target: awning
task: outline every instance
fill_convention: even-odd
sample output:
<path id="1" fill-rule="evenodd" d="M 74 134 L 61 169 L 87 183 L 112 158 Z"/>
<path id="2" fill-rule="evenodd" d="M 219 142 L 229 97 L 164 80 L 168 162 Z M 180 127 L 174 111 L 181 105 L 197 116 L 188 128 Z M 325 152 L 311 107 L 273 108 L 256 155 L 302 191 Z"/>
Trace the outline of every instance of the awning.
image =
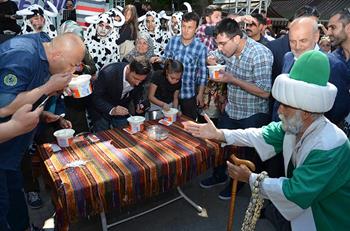
<path id="1" fill-rule="evenodd" d="M 309 5 L 317 8 L 320 14 L 320 20 L 329 20 L 330 16 L 336 12 L 344 8 L 350 8 L 350 0 L 331 0 L 333 1 L 325 0 L 273 0 L 269 7 L 268 14 L 269 17 L 275 17 L 275 13 L 276 13 L 287 19 L 291 18 L 298 9 L 305 5 Z"/>

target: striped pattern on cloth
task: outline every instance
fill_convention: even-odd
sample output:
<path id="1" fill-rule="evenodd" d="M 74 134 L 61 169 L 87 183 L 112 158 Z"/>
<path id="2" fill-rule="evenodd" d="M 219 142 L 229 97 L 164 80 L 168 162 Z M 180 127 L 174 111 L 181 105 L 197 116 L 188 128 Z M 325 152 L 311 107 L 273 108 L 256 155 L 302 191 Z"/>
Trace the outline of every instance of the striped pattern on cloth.
<path id="1" fill-rule="evenodd" d="M 50 144 L 45 144 L 39 148 L 39 151 L 57 194 L 56 203 L 57 216 L 59 222 L 68 223 L 75 221 L 80 217 L 84 217 L 113 209 L 121 210 L 121 209 L 175 188 L 184 184 L 208 169 L 223 163 L 223 152 L 219 143 L 194 137 L 183 130 L 181 123 L 184 119 L 180 119 L 169 127 L 162 126 L 169 131 L 169 137 L 162 141 L 156 141 L 148 138 L 146 131 L 141 132 L 131 135 L 121 129 L 114 129 L 95 134 L 101 141 L 94 143 L 83 137 L 79 137 L 80 141 L 76 140 L 71 146 L 55 153 L 52 152 Z M 145 127 L 159 123 L 157 121 L 145 121 Z M 78 161 L 84 164 L 74 167 L 67 167 Z"/>
<path id="2" fill-rule="evenodd" d="M 85 17 L 93 15 L 96 15 L 105 12 L 105 8 L 106 4 L 104 0 L 100 1 L 94 0 L 79 0 L 76 5 L 76 9 L 77 23 L 81 26 L 86 27 L 88 26 L 86 22 L 85 21 Z"/>

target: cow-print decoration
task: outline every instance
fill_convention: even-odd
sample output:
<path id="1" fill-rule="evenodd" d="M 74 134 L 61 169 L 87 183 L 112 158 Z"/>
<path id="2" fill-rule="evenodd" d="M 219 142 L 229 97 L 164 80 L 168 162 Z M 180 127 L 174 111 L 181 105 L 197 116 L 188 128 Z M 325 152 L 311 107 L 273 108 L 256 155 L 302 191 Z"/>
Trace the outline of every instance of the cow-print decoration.
<path id="1" fill-rule="evenodd" d="M 51 38 L 53 38 L 57 36 L 57 31 L 54 25 L 51 20 L 47 15 L 43 14 L 43 16 L 45 20 L 45 24 L 42 29 L 42 32 L 45 32 Z M 26 20 L 23 20 L 22 30 L 21 33 L 23 34 L 27 34 L 36 33 L 29 19 L 24 19 Z M 41 6 L 36 4 L 34 4 L 25 9 L 35 12 L 39 11 L 40 8 L 42 12 L 43 10 Z"/>
<path id="2" fill-rule="evenodd" d="M 111 11 L 100 14 L 98 22 L 104 22 L 109 24 L 112 28 L 111 32 L 105 37 L 100 37 L 96 32 L 96 28 L 97 24 L 90 24 L 84 34 L 85 42 L 89 52 L 93 59 L 96 65 L 96 67 L 99 71 L 104 65 L 114 62 L 119 62 L 120 60 L 119 47 L 116 42 L 119 37 L 119 27 L 114 26 L 114 15 Z"/>
<path id="3" fill-rule="evenodd" d="M 171 36 L 170 32 L 161 30 L 160 25 L 160 16 L 154 11 L 148 11 L 145 16 L 143 22 L 142 20 L 139 24 L 139 32 L 141 33 L 145 33 L 149 34 L 153 41 L 155 55 L 159 56 L 163 55 L 165 47 L 170 40 Z M 149 31 L 146 25 L 146 20 L 147 16 L 151 16 L 154 18 L 155 24 L 155 31 L 154 33 Z"/>
<path id="4" fill-rule="evenodd" d="M 172 37 L 173 36 L 179 35 L 181 34 L 181 30 L 182 18 L 184 14 L 184 12 L 180 11 L 176 11 L 178 12 L 174 12 L 168 22 L 168 26 Z M 185 5 L 187 9 L 187 12 L 192 12 L 192 8 L 190 4 L 188 2 L 184 2 L 183 5 Z M 172 23 L 173 18 L 175 18 L 177 22 L 177 23 L 174 27 L 174 29 L 173 30 Z"/>
<path id="5" fill-rule="evenodd" d="M 171 34 L 171 36 L 173 36 L 180 35 L 181 33 L 181 27 L 183 12 L 177 12 L 173 13 L 171 18 L 168 22 L 168 27 Z M 172 18 L 175 18 L 177 22 L 177 25 L 175 26 L 175 30 L 173 30 L 172 23 Z"/>

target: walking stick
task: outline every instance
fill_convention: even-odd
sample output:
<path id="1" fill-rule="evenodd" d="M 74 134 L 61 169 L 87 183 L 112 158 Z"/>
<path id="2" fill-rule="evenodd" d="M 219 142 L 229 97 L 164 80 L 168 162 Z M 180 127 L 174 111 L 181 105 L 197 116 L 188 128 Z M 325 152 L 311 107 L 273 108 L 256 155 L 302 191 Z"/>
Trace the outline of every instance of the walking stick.
<path id="1" fill-rule="evenodd" d="M 233 182 L 231 192 L 231 198 L 230 203 L 229 216 L 227 228 L 227 231 L 232 231 L 233 221 L 234 212 L 235 206 L 235 202 L 238 179 L 233 179 Z M 233 153 L 230 157 L 230 162 L 233 163 L 238 166 L 242 165 L 246 165 L 251 171 L 255 171 L 255 165 L 251 162 L 247 160 L 244 160 L 238 159 Z"/>

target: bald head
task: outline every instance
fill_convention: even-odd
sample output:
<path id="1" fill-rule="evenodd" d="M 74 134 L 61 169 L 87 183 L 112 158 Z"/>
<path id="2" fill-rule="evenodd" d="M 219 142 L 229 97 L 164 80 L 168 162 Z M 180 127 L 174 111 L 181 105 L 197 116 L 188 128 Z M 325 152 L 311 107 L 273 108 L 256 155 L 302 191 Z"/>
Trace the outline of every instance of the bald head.
<path id="1" fill-rule="evenodd" d="M 70 54 L 74 52 L 81 52 L 85 50 L 85 46 L 82 40 L 79 36 L 72 32 L 67 32 L 69 33 L 64 33 L 58 36 L 52 40 L 52 42 L 56 50 L 58 48 L 64 52 L 68 52 Z"/>
<path id="2" fill-rule="evenodd" d="M 306 51 L 314 49 L 318 41 L 319 37 L 319 33 L 317 21 L 314 18 L 310 17 L 302 17 L 296 19 L 290 24 L 289 29 L 289 37 L 291 49 L 291 50 L 296 58 L 297 56 L 297 58 Z"/>
<path id="3" fill-rule="evenodd" d="M 77 35 L 73 33 L 69 32 L 70 33 L 65 33 L 60 35 L 55 38 L 50 42 L 49 47 L 47 54 L 50 66 L 50 73 L 52 74 L 68 72 L 75 73 L 75 67 L 80 64 L 84 57 L 85 53 L 85 46 L 81 38 Z"/>

